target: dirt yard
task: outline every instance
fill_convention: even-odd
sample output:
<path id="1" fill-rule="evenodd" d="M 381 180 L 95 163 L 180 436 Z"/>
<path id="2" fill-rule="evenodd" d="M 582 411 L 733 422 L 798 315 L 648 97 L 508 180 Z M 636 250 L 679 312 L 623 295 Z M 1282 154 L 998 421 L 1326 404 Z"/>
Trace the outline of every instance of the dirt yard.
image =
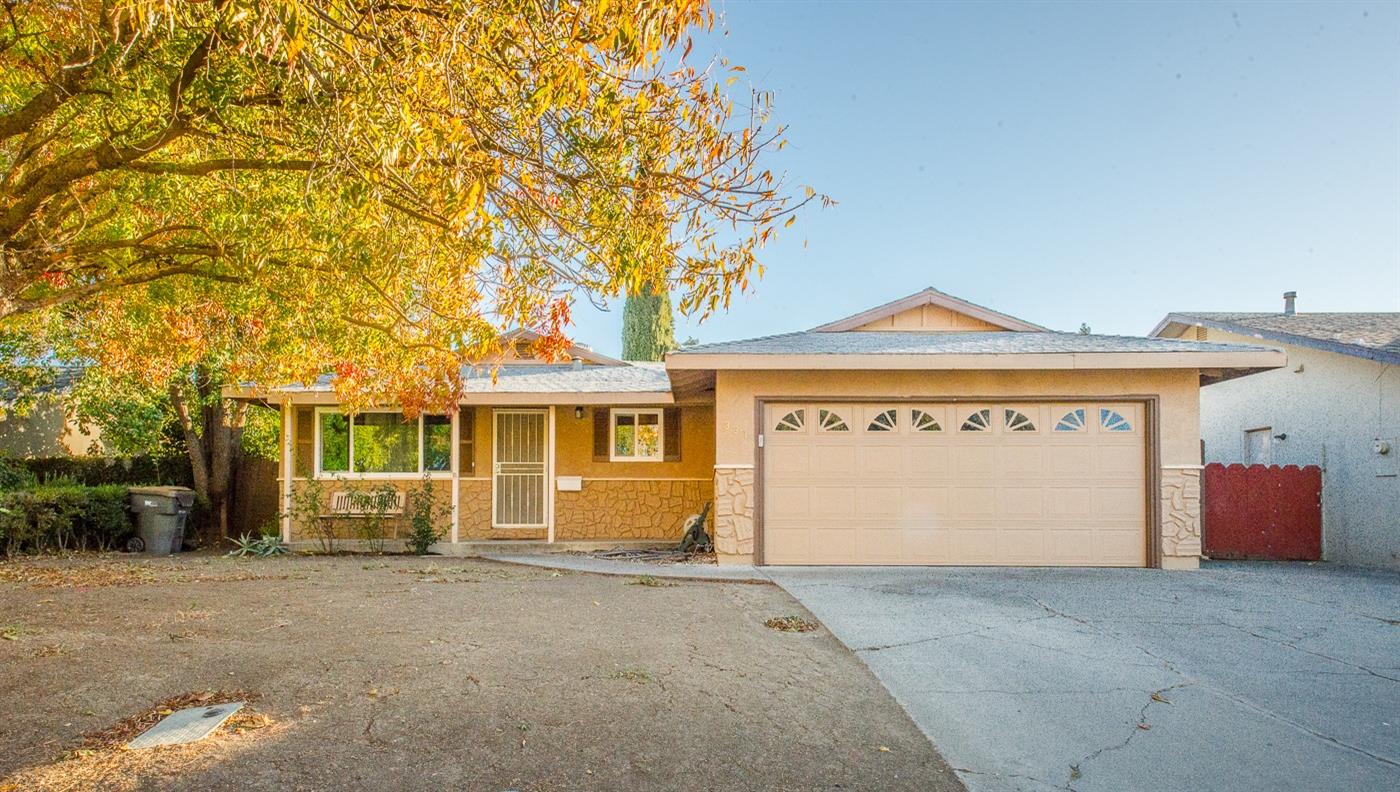
<path id="1" fill-rule="evenodd" d="M 772 617 L 811 615 L 773 586 L 635 579 L 556 572 L 461 559 L 389 557 L 291 558 L 243 561 L 207 556 L 139 562 L 110 557 L 0 564 L 0 789 L 296 789 L 301 790 L 810 789 L 961 790 L 957 779 L 871 673 L 826 631 L 780 632 L 763 626 Z M 246 714 L 197 747 L 119 751 L 127 732 L 158 717 L 161 702 L 183 695 L 232 691 L 256 697 Z"/>

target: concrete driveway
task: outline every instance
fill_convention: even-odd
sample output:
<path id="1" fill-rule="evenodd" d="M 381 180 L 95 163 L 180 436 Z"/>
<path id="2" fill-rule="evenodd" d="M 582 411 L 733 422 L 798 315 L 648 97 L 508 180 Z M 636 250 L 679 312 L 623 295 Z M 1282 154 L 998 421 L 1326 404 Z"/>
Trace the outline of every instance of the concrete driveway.
<path id="1" fill-rule="evenodd" d="M 1245 790 L 1400 789 L 1400 574 L 1302 565 L 1210 564 L 1198 571 L 921 568 L 771 568 L 767 571 L 868 664 L 972 790 Z"/>

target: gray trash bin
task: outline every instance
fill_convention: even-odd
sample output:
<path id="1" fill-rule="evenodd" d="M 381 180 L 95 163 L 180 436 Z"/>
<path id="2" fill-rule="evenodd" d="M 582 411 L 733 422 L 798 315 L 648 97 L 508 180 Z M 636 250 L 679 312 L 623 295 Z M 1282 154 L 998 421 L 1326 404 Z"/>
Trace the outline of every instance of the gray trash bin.
<path id="1" fill-rule="evenodd" d="M 144 550 L 148 554 L 166 555 L 182 550 L 187 519 L 195 498 L 195 492 L 187 488 L 175 486 L 159 486 L 155 487 L 137 487 L 129 490 L 130 510 L 138 516 L 137 535 L 140 539 Z"/>

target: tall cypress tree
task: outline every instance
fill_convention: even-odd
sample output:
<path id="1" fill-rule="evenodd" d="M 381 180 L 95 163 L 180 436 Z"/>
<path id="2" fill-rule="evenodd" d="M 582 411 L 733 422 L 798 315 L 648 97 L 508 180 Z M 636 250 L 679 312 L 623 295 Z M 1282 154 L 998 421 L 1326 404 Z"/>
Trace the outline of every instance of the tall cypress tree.
<path id="1" fill-rule="evenodd" d="M 623 360 L 661 361 L 666 353 L 677 348 L 674 336 L 672 308 L 669 292 L 656 293 L 649 287 L 644 287 L 642 293 L 628 296 L 623 309 Z"/>

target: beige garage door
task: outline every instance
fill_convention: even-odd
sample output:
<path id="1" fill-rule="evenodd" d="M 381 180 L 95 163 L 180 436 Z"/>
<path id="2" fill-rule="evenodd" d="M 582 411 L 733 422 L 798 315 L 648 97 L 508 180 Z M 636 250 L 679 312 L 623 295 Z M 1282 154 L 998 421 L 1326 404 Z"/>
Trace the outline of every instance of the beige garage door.
<path id="1" fill-rule="evenodd" d="M 764 406 L 762 538 L 764 561 L 771 564 L 905 564 L 1141 566 L 1147 563 L 1146 457 L 1143 406 L 1138 403 L 1062 403 L 915 404 L 914 403 L 775 403 Z"/>

